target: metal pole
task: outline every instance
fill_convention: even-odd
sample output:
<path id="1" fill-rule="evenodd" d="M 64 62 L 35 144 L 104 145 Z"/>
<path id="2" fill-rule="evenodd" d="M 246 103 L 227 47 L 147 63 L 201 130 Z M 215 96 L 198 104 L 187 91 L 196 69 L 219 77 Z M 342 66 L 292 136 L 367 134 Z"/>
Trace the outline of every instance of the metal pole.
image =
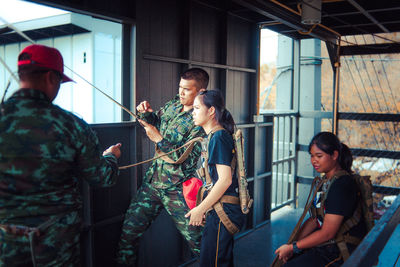
<path id="1" fill-rule="evenodd" d="M 335 75 L 336 73 L 335 80 L 334 99 L 333 114 L 334 118 L 333 119 L 333 132 L 336 136 L 338 132 L 338 106 L 339 88 L 339 84 L 340 64 L 340 53 L 341 37 L 339 37 L 338 42 L 337 51 L 337 55 L 336 60 L 338 61 L 334 63 L 335 69 Z"/>

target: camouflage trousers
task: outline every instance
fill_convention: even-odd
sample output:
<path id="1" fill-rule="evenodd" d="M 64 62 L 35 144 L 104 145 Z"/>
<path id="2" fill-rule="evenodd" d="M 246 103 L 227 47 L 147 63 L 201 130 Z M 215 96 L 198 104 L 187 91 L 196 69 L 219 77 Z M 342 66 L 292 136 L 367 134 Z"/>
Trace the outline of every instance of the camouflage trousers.
<path id="1" fill-rule="evenodd" d="M 81 266 L 80 259 L 80 227 L 79 220 L 76 212 L 73 212 L 53 224 L 38 236 L 35 233 L 33 240 L 32 248 L 35 255 L 36 266 Z M 28 235 L 13 232 L 0 226 L 0 266 L 13 267 L 22 267 L 33 266 L 30 240 Z M 70 222 L 74 222 L 71 226 Z"/>
<path id="2" fill-rule="evenodd" d="M 183 196 L 181 186 L 171 189 L 162 189 L 154 188 L 150 183 L 143 184 L 138 193 L 132 200 L 125 216 L 122 232 L 119 244 L 119 250 L 117 260 L 120 263 L 128 265 L 135 265 L 139 243 L 139 239 L 164 208 L 172 218 L 178 230 L 188 242 L 191 249 L 198 256 L 200 252 L 201 228 L 188 225 L 190 219 L 183 217 L 189 210 Z"/>

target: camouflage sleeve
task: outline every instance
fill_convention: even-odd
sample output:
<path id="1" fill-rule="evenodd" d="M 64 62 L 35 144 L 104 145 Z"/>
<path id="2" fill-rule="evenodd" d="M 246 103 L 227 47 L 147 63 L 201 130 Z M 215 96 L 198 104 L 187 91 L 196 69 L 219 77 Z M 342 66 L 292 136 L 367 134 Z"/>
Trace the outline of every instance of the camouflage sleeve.
<path id="1" fill-rule="evenodd" d="M 109 186 L 114 185 L 118 176 L 119 172 L 116 156 L 110 154 L 102 157 L 99 147 L 99 143 L 98 139 L 96 135 L 87 124 L 85 136 L 81 137 L 86 139 L 81 145 L 80 152 L 77 156 L 77 167 L 78 177 L 84 179 L 92 185 L 97 185 L 105 187 Z"/>

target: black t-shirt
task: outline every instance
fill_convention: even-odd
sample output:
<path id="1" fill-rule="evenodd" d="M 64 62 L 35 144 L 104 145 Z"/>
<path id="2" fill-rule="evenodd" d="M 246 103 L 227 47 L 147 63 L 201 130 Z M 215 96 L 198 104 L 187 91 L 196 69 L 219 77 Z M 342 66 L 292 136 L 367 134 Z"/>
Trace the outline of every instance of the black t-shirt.
<path id="1" fill-rule="evenodd" d="M 210 174 L 213 183 L 215 184 L 218 179 L 218 175 L 216 167 L 216 164 L 231 166 L 231 163 L 235 152 L 234 149 L 234 141 L 231 135 L 225 130 L 221 130 L 214 133 L 209 141 L 208 150 L 208 162 Z M 237 195 L 236 189 L 238 186 L 238 184 L 236 176 L 236 172 L 232 172 L 232 183 L 227 190 L 225 194 L 232 195 Z"/>
<path id="2" fill-rule="evenodd" d="M 344 175 L 334 180 L 330 188 L 327 196 L 325 202 L 325 214 L 334 214 L 344 216 L 343 223 L 352 216 L 357 206 L 359 200 L 358 193 L 358 188 L 356 182 L 352 177 L 348 175 Z M 357 225 L 350 229 L 349 234 L 356 237 L 360 238 L 364 237 L 367 231 L 366 225 L 362 216 L 360 221 Z"/>

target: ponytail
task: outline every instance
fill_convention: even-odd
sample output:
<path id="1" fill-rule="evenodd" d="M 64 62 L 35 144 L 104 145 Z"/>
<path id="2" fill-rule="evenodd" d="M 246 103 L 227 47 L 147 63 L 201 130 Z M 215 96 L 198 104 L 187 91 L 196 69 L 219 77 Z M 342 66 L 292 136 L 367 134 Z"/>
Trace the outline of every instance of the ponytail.
<path id="1" fill-rule="evenodd" d="M 234 133 L 234 129 L 235 125 L 234 120 L 232 116 L 228 110 L 224 109 L 222 112 L 221 116 L 221 120 L 218 120 L 219 124 L 225 129 L 232 135 Z"/>
<path id="2" fill-rule="evenodd" d="M 352 173 L 352 170 L 351 170 L 353 159 L 352 154 L 349 148 L 346 144 L 342 143 L 341 144 L 341 151 L 339 151 L 339 154 L 338 161 L 341 167 L 341 168 L 350 173 Z"/>

